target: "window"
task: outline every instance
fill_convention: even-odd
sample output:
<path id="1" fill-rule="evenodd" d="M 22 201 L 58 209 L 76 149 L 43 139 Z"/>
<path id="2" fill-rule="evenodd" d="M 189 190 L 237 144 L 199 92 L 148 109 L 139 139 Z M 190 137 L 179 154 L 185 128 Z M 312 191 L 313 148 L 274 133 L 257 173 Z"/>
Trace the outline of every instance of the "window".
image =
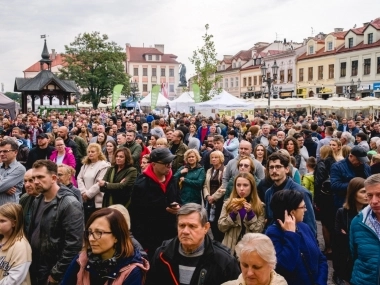
<path id="1" fill-rule="evenodd" d="M 309 54 L 314 54 L 314 46 L 309 46 Z"/>
<path id="2" fill-rule="evenodd" d="M 248 77 L 248 86 L 252 86 L 252 77 Z"/>
<path id="3" fill-rule="evenodd" d="M 377 74 L 380 74 L 380 57 L 377 57 Z"/>
<path id="4" fill-rule="evenodd" d="M 259 84 L 257 85 L 262 85 L 262 75 L 260 75 L 259 78 Z"/>
<path id="5" fill-rule="evenodd" d="M 353 46 L 353 38 L 349 38 L 348 41 L 348 48 L 352 48 Z"/>
<path id="6" fill-rule="evenodd" d="M 148 60 L 152 60 L 152 55 L 148 55 Z"/>
<path id="7" fill-rule="evenodd" d="M 309 67 L 308 70 L 308 80 L 311 81 L 313 80 L 313 67 Z"/>
<path id="8" fill-rule="evenodd" d="M 222 65 L 222 70 L 225 70 L 225 65 Z"/>
<path id="9" fill-rule="evenodd" d="M 288 71 L 287 78 L 288 82 L 293 82 L 292 69 L 288 69 Z"/>
<path id="10" fill-rule="evenodd" d="M 174 77 L 174 70 L 175 69 L 171 68 L 169 70 L 169 77 Z"/>
<path id="11" fill-rule="evenodd" d="M 220 71 L 221 67 L 219 65 L 217 68 L 217 71 Z"/>
<path id="12" fill-rule="evenodd" d="M 346 62 L 341 62 L 340 69 L 340 77 L 345 77 L 346 75 Z"/>
<path id="13" fill-rule="evenodd" d="M 304 70 L 305 69 L 301 68 L 299 70 L 299 81 L 302 82 L 304 81 Z"/>
<path id="14" fill-rule="evenodd" d="M 143 84 L 143 92 L 148 92 L 148 85 L 147 84 Z"/>
<path id="15" fill-rule="evenodd" d="M 243 78 L 243 87 L 246 87 L 247 85 L 246 86 L 247 82 L 247 78 Z"/>
<path id="16" fill-rule="evenodd" d="M 159 61 L 160 60 L 160 56 L 158 55 L 154 56 L 156 57 L 156 61 Z"/>
<path id="17" fill-rule="evenodd" d="M 226 77 L 225 82 L 225 89 L 229 88 L 228 87 L 228 79 Z"/>
<path id="18" fill-rule="evenodd" d="M 165 74 L 165 68 L 161 68 L 161 76 L 163 77 L 167 76 Z"/>
<path id="19" fill-rule="evenodd" d="M 333 79 L 334 77 L 334 64 L 330 64 L 329 67 L 329 79 Z"/>
<path id="20" fill-rule="evenodd" d="M 323 66 L 318 66 L 318 80 L 322 80 L 323 78 Z"/>
<path id="21" fill-rule="evenodd" d="M 134 73 L 133 71 L 134 75 L 134 76 L 138 76 L 138 68 L 134 68 Z"/>
<path id="22" fill-rule="evenodd" d="M 235 77 L 235 86 L 238 87 L 239 87 L 239 78 L 237 77 Z"/>
<path id="23" fill-rule="evenodd" d="M 372 44 L 373 42 L 373 33 L 369 33 L 367 37 L 368 37 L 368 44 Z"/>
<path id="24" fill-rule="evenodd" d="M 152 76 L 157 76 L 156 73 L 156 68 L 152 68 Z"/>
<path id="25" fill-rule="evenodd" d="M 332 51 L 333 49 L 333 41 L 332 43 L 331 41 L 327 43 L 327 51 Z"/>
<path id="26" fill-rule="evenodd" d="M 236 68 L 236 63 L 234 61 L 233 66 L 233 68 Z"/>
<path id="27" fill-rule="evenodd" d="M 257 76 L 254 76 L 253 79 L 253 83 L 254 81 L 253 85 L 256 86 L 257 84 Z"/>
<path id="28" fill-rule="evenodd" d="M 148 72 L 147 68 L 143 68 L 143 76 L 148 76 Z"/>
<path id="29" fill-rule="evenodd" d="M 280 83 L 283 83 L 284 81 L 284 70 L 280 70 Z"/>
<path id="30" fill-rule="evenodd" d="M 233 87 L 234 87 L 234 83 L 233 78 L 230 78 L 230 86 Z"/>
<path id="31" fill-rule="evenodd" d="M 169 92 L 172 92 L 170 93 L 174 92 L 174 86 L 175 85 L 171 84 L 169 86 Z"/>
<path id="32" fill-rule="evenodd" d="M 358 72 L 358 62 L 359 61 L 356 60 L 352 61 L 351 68 L 351 76 L 357 76 Z"/>
<path id="33" fill-rule="evenodd" d="M 257 65 L 260 65 L 261 63 L 261 58 L 258 58 L 256 62 Z"/>
<path id="34" fill-rule="evenodd" d="M 370 74 L 371 64 L 371 59 L 364 59 L 364 75 L 368 75 Z"/>

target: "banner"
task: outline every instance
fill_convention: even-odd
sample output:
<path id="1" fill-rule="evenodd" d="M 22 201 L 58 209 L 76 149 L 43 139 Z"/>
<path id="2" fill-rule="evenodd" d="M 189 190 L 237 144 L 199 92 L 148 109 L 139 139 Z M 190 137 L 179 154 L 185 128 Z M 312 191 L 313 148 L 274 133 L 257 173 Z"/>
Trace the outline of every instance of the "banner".
<path id="1" fill-rule="evenodd" d="M 192 88 L 194 96 L 194 99 L 195 103 L 199 103 L 201 102 L 200 97 L 200 88 L 198 84 L 192 84 Z"/>
<path id="2" fill-rule="evenodd" d="M 160 85 L 156 85 L 152 88 L 151 95 L 151 109 L 155 109 L 157 104 L 159 92 L 160 92 Z"/>
<path id="3" fill-rule="evenodd" d="M 115 85 L 113 90 L 112 99 L 112 109 L 115 109 L 116 104 L 120 97 L 122 89 L 123 89 L 124 85 L 120 84 L 116 85 Z"/>
<path id="4" fill-rule="evenodd" d="M 168 98 L 168 83 L 161 83 L 161 93 L 165 96 L 163 97 Z"/>

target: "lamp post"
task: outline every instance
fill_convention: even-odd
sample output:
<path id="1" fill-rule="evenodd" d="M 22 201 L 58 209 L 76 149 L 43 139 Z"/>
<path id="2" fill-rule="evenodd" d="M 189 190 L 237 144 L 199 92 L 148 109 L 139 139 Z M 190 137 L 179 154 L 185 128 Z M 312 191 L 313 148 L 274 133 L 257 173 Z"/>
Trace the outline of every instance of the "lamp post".
<path id="1" fill-rule="evenodd" d="M 266 82 L 268 86 L 268 119 L 269 121 L 270 113 L 270 103 L 271 91 L 271 87 L 272 83 L 276 81 L 277 77 L 278 68 L 279 68 L 276 63 L 276 61 L 274 61 L 274 63 L 271 68 L 272 68 L 272 72 L 273 78 L 272 78 L 266 74 L 267 68 L 264 61 L 261 67 L 262 78 L 262 82 Z"/>
<path id="2" fill-rule="evenodd" d="M 130 90 L 132 94 L 133 102 L 135 103 L 134 107 L 135 105 L 134 110 L 136 106 L 135 100 L 136 98 L 136 93 L 138 90 L 138 83 L 137 83 L 135 79 L 135 81 L 131 80 L 130 85 Z"/>

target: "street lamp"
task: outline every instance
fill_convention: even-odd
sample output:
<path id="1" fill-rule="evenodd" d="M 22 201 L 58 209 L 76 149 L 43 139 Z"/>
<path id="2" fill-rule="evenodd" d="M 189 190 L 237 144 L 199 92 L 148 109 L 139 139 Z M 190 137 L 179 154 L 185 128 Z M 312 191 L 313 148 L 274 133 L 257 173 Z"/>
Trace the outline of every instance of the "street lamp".
<path id="1" fill-rule="evenodd" d="M 271 91 L 271 87 L 272 83 L 276 81 L 277 77 L 277 74 L 279 66 L 278 67 L 275 60 L 274 63 L 271 68 L 272 68 L 272 70 L 273 78 L 272 78 L 266 74 L 267 68 L 264 61 L 261 67 L 262 78 L 262 82 L 266 82 L 268 86 L 268 120 L 270 116 L 270 103 Z"/>

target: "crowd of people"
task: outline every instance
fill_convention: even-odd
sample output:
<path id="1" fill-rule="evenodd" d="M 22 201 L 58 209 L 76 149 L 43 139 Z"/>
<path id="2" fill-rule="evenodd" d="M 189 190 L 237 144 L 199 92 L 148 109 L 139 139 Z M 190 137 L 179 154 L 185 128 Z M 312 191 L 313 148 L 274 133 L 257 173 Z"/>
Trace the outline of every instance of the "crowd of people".
<path id="1" fill-rule="evenodd" d="M 0 110 L 0 257 L 0 284 L 149 284 L 254 284 L 259 285 L 292 284 L 328 284 L 328 260 L 332 260 L 335 284 L 377 284 L 379 279 L 380 219 L 380 124 L 369 116 L 358 114 L 353 118 L 343 118 L 319 112 L 305 116 L 277 109 L 269 119 L 257 111 L 252 119 L 245 116 L 230 117 L 191 115 L 177 112 L 162 116 L 118 109 L 113 112 L 94 110 L 38 115 L 34 113 L 18 114 L 13 120 L 7 110 Z M 321 251 L 317 241 L 317 220 L 321 221 L 325 249 Z"/>

